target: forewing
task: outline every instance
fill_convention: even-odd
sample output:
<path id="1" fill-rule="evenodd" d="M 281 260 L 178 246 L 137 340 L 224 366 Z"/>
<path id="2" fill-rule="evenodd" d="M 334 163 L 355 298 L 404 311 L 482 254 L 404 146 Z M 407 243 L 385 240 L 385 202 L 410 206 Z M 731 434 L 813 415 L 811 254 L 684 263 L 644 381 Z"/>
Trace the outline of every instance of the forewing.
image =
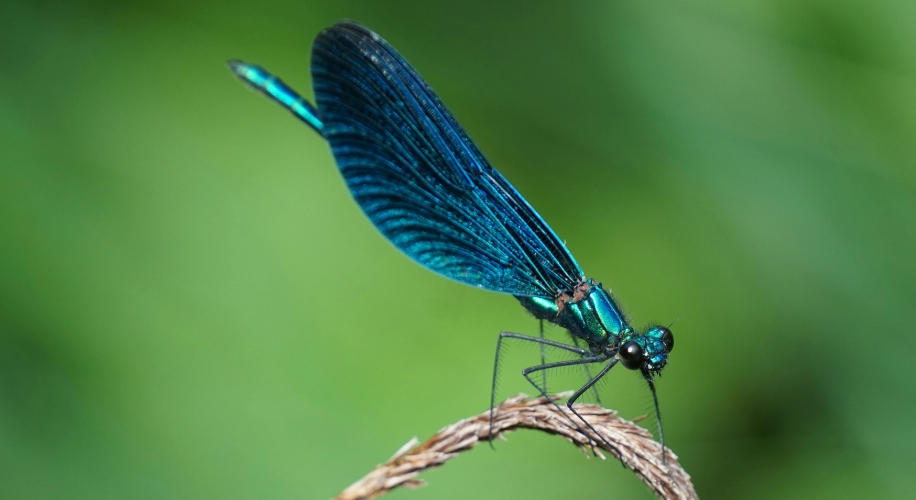
<path id="1" fill-rule="evenodd" d="M 560 240 L 516 190 L 487 161 L 424 80 L 389 44 L 368 29 L 352 22 L 342 22 L 322 32 L 315 40 L 312 53 L 312 74 L 317 104 L 335 159 L 356 201 L 374 224 L 396 247 L 429 269 L 466 284 L 515 295 L 552 297 L 560 290 L 572 290 L 583 273 Z"/>

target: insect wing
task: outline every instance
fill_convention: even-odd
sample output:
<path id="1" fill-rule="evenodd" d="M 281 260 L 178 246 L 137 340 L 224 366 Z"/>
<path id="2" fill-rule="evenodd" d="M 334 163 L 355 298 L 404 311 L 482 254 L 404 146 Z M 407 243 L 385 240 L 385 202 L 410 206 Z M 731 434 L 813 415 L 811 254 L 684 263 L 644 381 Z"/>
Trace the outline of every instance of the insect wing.
<path id="1" fill-rule="evenodd" d="M 315 40 L 312 53 L 312 76 L 318 108 L 333 154 L 352 194 L 371 221 L 395 246 L 424 266 L 447 277 L 474 286 L 515 295 L 552 297 L 560 290 L 572 290 L 583 274 L 561 241 L 519 193 L 487 161 L 425 81 L 390 45 L 370 30 L 353 22 L 342 22 L 322 32 Z"/>

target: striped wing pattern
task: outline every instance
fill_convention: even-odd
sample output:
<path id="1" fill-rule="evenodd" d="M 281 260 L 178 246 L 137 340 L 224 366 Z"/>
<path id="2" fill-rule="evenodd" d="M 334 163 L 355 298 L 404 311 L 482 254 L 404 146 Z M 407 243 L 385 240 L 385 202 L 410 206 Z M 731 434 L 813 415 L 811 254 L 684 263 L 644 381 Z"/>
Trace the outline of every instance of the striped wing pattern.
<path id="1" fill-rule="evenodd" d="M 425 81 L 389 44 L 367 28 L 352 22 L 341 22 L 318 35 L 313 46 L 311 67 L 318 110 L 335 159 L 355 199 L 375 226 L 398 248 L 424 266 L 444 276 L 476 287 L 521 296 L 554 297 L 558 292 L 572 290 L 583 274 L 563 243 L 518 192 L 487 161 Z"/>

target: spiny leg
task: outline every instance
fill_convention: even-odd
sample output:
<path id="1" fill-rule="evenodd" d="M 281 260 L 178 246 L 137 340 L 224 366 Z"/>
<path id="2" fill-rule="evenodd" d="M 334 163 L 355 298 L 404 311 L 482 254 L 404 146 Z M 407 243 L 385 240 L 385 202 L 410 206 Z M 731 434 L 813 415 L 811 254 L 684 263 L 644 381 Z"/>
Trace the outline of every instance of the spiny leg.
<path id="1" fill-rule="evenodd" d="M 546 364 L 546 345 L 542 343 L 540 345 L 540 351 L 541 365 Z M 544 320 L 540 318 L 539 323 L 539 329 L 540 337 L 543 341 L 545 339 L 544 328 Z M 546 370 L 541 372 L 542 384 L 544 388 L 545 392 L 547 392 L 547 374 Z"/>
<path id="2" fill-rule="evenodd" d="M 598 393 L 597 386 L 593 386 L 591 390 L 596 402 L 599 406 L 603 406 Z M 584 370 L 587 378 L 589 381 L 592 377 L 588 365 L 583 365 Z M 574 346 L 578 348 L 579 346 L 579 339 L 574 335 L 570 333 L 571 338 Z"/>
<path id="3" fill-rule="evenodd" d="M 662 449 L 663 466 L 667 467 L 665 442 L 664 438 L 663 429 L 659 406 L 653 378 L 647 376 L 646 380 L 650 388 L 652 395 L 658 424 L 659 434 L 659 439 Z"/>
<path id="4" fill-rule="evenodd" d="M 627 467 L 623 460 L 622 455 L 619 449 L 610 443 L 585 419 L 573 408 L 573 404 L 587 391 L 591 388 L 613 368 L 618 360 L 615 356 L 596 376 L 592 378 L 582 387 L 578 390 L 568 399 L 566 404 L 567 408 L 581 420 L 605 444 L 617 453 L 620 458 L 622 466 Z"/>
<path id="5" fill-rule="evenodd" d="M 543 346 L 549 346 L 559 348 L 576 354 L 580 356 L 587 356 L 591 353 L 588 350 L 541 338 L 516 333 L 515 332 L 500 332 L 495 355 L 494 368 L 491 390 L 490 421 L 489 424 L 489 439 L 491 447 L 493 447 L 492 435 L 497 381 L 502 340 L 506 338 L 538 343 Z M 542 391 L 540 387 L 530 379 L 527 379 L 546 397 L 546 391 Z"/>
<path id="6" fill-rule="evenodd" d="M 560 406 L 547 394 L 545 390 L 536 383 L 528 374 L 538 371 L 567 366 L 581 365 L 606 361 L 609 357 L 606 353 L 595 356 L 574 360 L 549 363 L 542 365 L 534 366 L 524 369 L 522 373 L 525 378 L 541 393 L 541 396 L 549 400 L 557 409 L 559 413 L 565 416 L 576 429 L 580 433 L 590 439 L 591 437 L 574 419 L 564 412 Z M 616 447 L 607 442 L 594 428 L 577 413 L 573 411 L 597 436 L 603 442 L 608 446 L 616 451 Z M 591 385 L 607 372 L 611 368 L 606 368 L 595 378 L 589 381 Z M 576 392 L 577 396 L 589 388 L 587 383 L 585 387 Z M 609 366 L 613 366 L 613 361 Z"/>

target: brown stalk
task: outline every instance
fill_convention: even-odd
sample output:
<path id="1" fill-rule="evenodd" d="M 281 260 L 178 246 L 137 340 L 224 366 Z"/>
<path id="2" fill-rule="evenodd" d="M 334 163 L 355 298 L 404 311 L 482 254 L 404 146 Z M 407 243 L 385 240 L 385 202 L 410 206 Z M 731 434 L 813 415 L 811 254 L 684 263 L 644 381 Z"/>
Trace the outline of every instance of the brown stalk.
<path id="1" fill-rule="evenodd" d="M 660 444 L 653 440 L 649 432 L 633 423 L 617 416 L 615 411 L 590 404 L 576 404 L 575 408 L 616 450 L 609 447 L 602 441 L 587 437 L 573 426 L 569 419 L 558 410 L 556 406 L 545 398 L 530 399 L 523 393 L 508 399 L 497 407 L 493 424 L 494 438 L 504 439 L 501 434 L 521 428 L 533 429 L 560 436 L 577 446 L 587 455 L 591 453 L 603 458 L 606 452 L 633 471 L 661 500 L 698 500 L 689 476 L 677 462 L 677 456 L 666 448 L 667 467 L 663 464 Z M 474 417 L 459 421 L 446 427 L 420 445 L 415 437 L 405 445 L 387 462 L 378 466 L 374 470 L 339 494 L 334 500 L 351 500 L 374 499 L 400 486 L 415 488 L 426 484 L 417 477 L 422 471 L 440 466 L 460 453 L 468 451 L 480 442 L 489 440 L 489 411 Z M 567 397 L 572 393 L 556 394 L 555 399 Z"/>

